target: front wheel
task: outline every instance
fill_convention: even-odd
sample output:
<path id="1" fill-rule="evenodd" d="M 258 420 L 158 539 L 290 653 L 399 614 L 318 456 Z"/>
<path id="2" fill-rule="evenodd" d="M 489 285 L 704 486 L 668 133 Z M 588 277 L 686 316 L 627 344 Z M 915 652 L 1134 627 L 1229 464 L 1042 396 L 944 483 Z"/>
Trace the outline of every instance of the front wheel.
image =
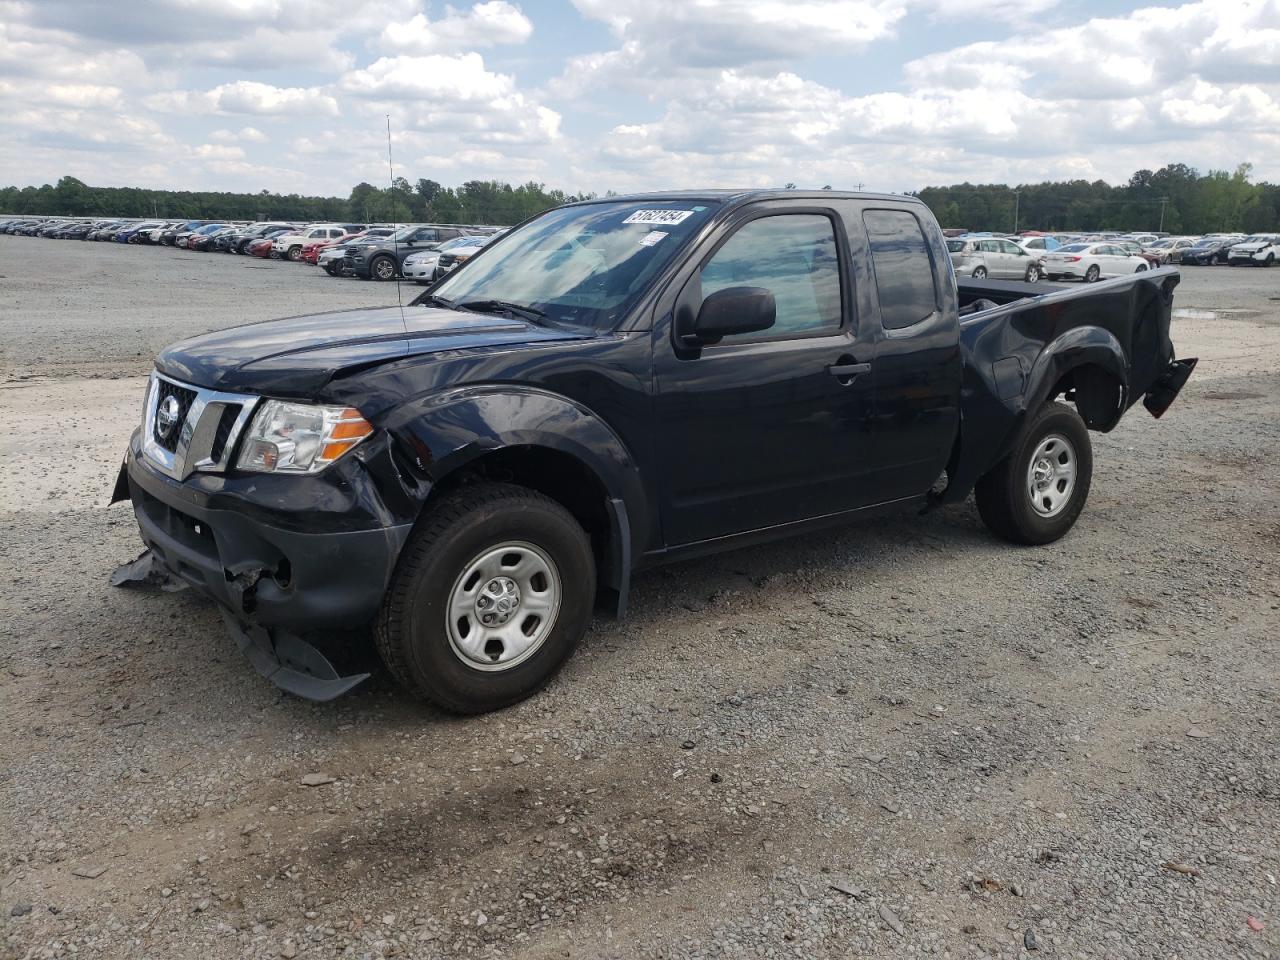
<path id="1" fill-rule="evenodd" d="M 1042 275 L 1040 268 L 1037 264 L 1032 264 L 1028 266 L 1025 277 L 1025 282 L 1030 283 L 1036 283 L 1040 281 Z"/>
<path id="2" fill-rule="evenodd" d="M 395 278 L 396 272 L 396 262 L 389 257 L 379 257 L 369 265 L 369 275 L 375 280 L 391 280 Z"/>
<path id="3" fill-rule="evenodd" d="M 508 706 L 532 695 L 554 676 L 586 631 L 594 602 L 596 570 L 587 533 L 562 505 L 541 493 L 511 484 L 485 483 L 459 489 L 429 511 L 405 547 L 374 627 L 378 650 L 392 675 L 409 691 L 454 713 L 480 713 Z"/>
<path id="4" fill-rule="evenodd" d="M 1026 426 L 1012 453 L 979 481 L 975 491 L 978 511 L 985 524 L 998 536 L 1013 543 L 1033 545 L 1050 543 L 1064 536 L 1076 522 L 1087 500 L 1092 474 L 1092 450 L 1087 428 L 1075 409 L 1060 403 L 1050 403 L 1041 408 Z"/>

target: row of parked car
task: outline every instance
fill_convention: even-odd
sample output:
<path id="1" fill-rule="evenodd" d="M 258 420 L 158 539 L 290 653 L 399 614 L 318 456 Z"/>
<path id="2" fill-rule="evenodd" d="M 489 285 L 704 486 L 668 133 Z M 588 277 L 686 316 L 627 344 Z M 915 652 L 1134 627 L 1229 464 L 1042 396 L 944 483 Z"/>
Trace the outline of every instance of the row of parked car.
<path id="1" fill-rule="evenodd" d="M 109 241 L 139 245 L 173 246 L 193 251 L 229 253 L 318 265 L 330 276 L 349 276 L 384 281 L 401 277 L 426 285 L 461 264 L 505 229 L 485 225 L 320 223 L 188 221 L 48 218 L 0 219 L 0 233 L 58 239 Z"/>
<path id="2" fill-rule="evenodd" d="M 1217 264 L 1270 266 L 1280 260 L 1280 234 L 1258 234 L 1252 235 L 1219 233 L 1196 237 L 1173 236 L 1151 233 L 1121 234 L 1057 234 L 1034 232 L 1002 236 L 989 233 L 961 233 L 946 240 L 956 274 L 976 278 L 1022 279 L 1026 281 L 1079 279 L 1088 282 L 1142 271 L 1173 263 L 1208 266 Z"/>

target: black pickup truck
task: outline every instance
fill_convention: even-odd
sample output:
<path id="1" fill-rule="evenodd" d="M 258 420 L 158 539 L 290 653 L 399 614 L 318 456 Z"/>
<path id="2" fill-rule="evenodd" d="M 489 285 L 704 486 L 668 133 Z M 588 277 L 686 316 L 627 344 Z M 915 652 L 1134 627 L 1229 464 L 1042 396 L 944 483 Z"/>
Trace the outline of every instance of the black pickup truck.
<path id="1" fill-rule="evenodd" d="M 902 196 L 780 191 L 672 193 L 576 203 L 537 216 L 492 243 L 409 305 L 334 312 L 232 328 L 180 342 L 159 355 L 114 496 L 131 502 L 148 551 L 132 566 L 194 585 L 214 599 L 251 662 L 283 688 L 320 700 L 336 696 L 364 678 L 341 675 L 307 638 L 315 631 L 371 625 L 382 660 L 404 687 L 452 711 L 478 712 L 511 704 L 541 687 L 570 655 L 599 603 L 622 615 L 633 571 L 645 565 L 727 549 L 903 506 L 929 509 L 976 495 L 980 515 L 997 535 L 1018 544 L 1044 544 L 1065 535 L 1083 509 L 1091 481 L 1090 430 L 1109 431 L 1139 398 L 1157 418 L 1170 406 L 1196 361 L 1175 359 L 1168 329 L 1177 271 L 1163 268 L 1080 288 L 991 281 L 956 284 L 942 233 L 924 205 Z"/>

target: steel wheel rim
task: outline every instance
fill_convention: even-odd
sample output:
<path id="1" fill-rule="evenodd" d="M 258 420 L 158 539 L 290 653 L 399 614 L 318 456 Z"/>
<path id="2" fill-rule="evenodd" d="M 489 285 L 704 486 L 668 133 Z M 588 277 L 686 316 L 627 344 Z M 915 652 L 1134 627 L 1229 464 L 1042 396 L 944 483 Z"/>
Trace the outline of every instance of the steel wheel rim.
<path id="1" fill-rule="evenodd" d="M 556 622 L 563 590 L 557 567 L 548 554 L 539 547 L 525 541 L 511 541 L 486 549 L 468 563 L 451 588 L 446 611 L 446 626 L 452 651 L 467 667 L 488 672 L 500 672 L 514 668 L 534 655 L 546 641 Z"/>
<path id="2" fill-rule="evenodd" d="M 1077 455 L 1074 447 L 1064 435 L 1054 433 L 1044 437 L 1037 446 L 1029 461 L 1026 480 L 1026 490 L 1034 511 L 1043 518 L 1050 519 L 1061 513 L 1070 501 L 1076 484 L 1077 470 Z"/>

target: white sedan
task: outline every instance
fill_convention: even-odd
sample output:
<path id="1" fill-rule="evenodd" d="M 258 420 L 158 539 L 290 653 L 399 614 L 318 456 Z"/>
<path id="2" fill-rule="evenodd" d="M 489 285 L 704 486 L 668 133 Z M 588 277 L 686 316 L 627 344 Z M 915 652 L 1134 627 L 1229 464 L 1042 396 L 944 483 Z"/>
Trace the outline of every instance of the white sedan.
<path id="1" fill-rule="evenodd" d="M 1049 280 L 1068 279 L 1081 279 L 1088 283 L 1106 277 L 1115 277 L 1144 271 L 1150 268 L 1146 259 L 1110 242 L 1068 244 L 1043 256 L 1045 272 Z"/>

